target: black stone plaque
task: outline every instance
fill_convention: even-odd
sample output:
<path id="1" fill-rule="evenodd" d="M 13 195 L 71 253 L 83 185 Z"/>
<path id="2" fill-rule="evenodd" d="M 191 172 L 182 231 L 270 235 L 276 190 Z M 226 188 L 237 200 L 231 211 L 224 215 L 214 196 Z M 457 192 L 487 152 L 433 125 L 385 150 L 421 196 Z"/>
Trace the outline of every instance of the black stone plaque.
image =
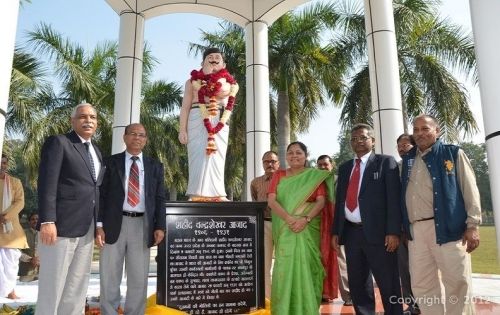
<path id="1" fill-rule="evenodd" d="M 167 228 L 165 240 L 159 250 L 158 285 L 158 293 L 157 300 L 162 304 L 182 310 L 190 314 L 242 314 L 264 306 L 263 247 L 263 213 L 266 203 L 235 202 L 213 203 L 167 203 Z M 161 278 L 165 282 L 160 286 Z"/>

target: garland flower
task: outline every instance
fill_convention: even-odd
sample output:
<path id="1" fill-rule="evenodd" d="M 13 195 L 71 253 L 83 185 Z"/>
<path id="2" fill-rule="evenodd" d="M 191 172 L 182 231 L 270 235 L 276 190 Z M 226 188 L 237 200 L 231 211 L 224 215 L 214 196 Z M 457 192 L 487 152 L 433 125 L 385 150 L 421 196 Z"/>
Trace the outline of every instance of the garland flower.
<path id="1" fill-rule="evenodd" d="M 222 69 L 214 73 L 206 74 L 205 75 L 201 69 L 198 71 L 194 69 L 191 73 L 191 82 L 195 90 L 198 90 L 198 101 L 204 125 L 208 133 L 206 152 L 207 155 L 213 154 L 217 151 L 217 147 L 215 143 L 215 135 L 221 130 L 230 118 L 235 102 L 235 97 L 238 91 L 239 87 L 236 81 L 229 73 L 226 69 Z M 225 79 L 230 85 L 229 97 L 222 116 L 217 124 L 213 126 L 209 118 L 214 117 L 218 114 L 217 96 L 221 90 L 222 86 L 221 79 Z M 209 101 L 207 106 L 206 99 L 210 100 Z"/>

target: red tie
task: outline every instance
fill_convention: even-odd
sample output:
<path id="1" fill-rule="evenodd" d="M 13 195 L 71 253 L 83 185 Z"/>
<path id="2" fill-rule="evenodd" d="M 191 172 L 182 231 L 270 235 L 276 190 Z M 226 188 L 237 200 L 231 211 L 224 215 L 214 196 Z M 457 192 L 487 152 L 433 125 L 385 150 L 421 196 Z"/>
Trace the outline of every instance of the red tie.
<path id="1" fill-rule="evenodd" d="M 357 206 L 358 202 L 358 190 L 360 179 L 360 165 L 361 161 L 360 159 L 356 159 L 356 164 L 352 173 L 352 175 L 350 179 L 347 191 L 346 204 L 347 208 L 352 212 L 354 211 Z"/>
<path id="2" fill-rule="evenodd" d="M 139 180 L 139 173 L 138 166 L 136 162 L 138 158 L 137 156 L 132 156 L 131 158 L 133 162 L 130 168 L 128 183 L 127 203 L 133 207 L 134 207 L 138 204 L 140 199 Z"/>

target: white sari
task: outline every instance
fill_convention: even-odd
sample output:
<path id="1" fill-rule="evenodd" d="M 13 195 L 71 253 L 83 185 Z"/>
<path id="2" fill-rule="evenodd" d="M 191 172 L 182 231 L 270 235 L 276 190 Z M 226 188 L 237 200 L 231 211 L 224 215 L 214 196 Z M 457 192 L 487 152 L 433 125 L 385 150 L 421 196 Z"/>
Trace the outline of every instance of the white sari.
<path id="1" fill-rule="evenodd" d="M 214 135 L 217 151 L 207 156 L 206 152 L 208 133 L 204 125 L 200 109 L 195 107 L 190 110 L 187 128 L 188 128 L 188 145 L 187 143 L 189 166 L 189 178 L 187 191 L 187 195 L 191 196 L 210 197 L 226 197 L 224 181 L 224 174 L 225 160 L 228 143 L 229 127 L 226 123 L 218 133 Z M 212 126 L 216 125 L 221 116 L 210 117 Z"/>

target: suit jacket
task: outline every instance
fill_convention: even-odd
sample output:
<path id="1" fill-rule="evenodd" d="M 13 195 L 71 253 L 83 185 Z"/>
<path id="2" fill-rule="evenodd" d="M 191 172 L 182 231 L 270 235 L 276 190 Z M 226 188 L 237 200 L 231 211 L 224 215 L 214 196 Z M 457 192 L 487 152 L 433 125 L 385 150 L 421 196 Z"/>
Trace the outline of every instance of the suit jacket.
<path id="1" fill-rule="evenodd" d="M 125 185 L 127 185 L 125 178 L 125 151 L 111 156 L 105 159 L 106 171 L 101 188 L 98 221 L 103 223 L 106 243 L 111 244 L 116 242 L 120 233 L 123 215 L 123 206 L 125 198 Z M 153 231 L 159 229 L 164 231 L 166 227 L 165 208 L 165 194 L 163 165 L 157 161 L 143 155 L 144 179 L 144 186 L 145 200 L 145 215 L 147 219 L 147 232 L 148 230 L 147 243 L 148 247 L 153 246 L 154 242 Z"/>
<path id="2" fill-rule="evenodd" d="M 399 173 L 397 162 L 392 156 L 376 154 L 372 153 L 369 158 L 363 174 L 362 180 L 358 197 L 358 202 L 365 235 L 368 242 L 375 244 L 384 244 L 386 235 L 401 235 L 401 212 L 400 195 L 401 189 Z M 351 174 L 354 164 L 354 160 L 349 160 L 341 165 L 338 170 L 338 182 L 336 192 L 336 200 L 334 222 L 332 234 L 338 235 L 340 244 L 343 244 L 343 235 L 345 219 L 345 204 L 348 186 Z"/>
<path id="3" fill-rule="evenodd" d="M 57 235 L 63 237 L 81 237 L 87 233 L 92 220 L 96 218 L 99 196 L 99 188 L 104 170 L 101 153 L 97 146 L 93 144 L 94 149 L 101 164 L 101 168 L 96 181 L 93 178 L 88 154 L 84 145 L 74 130 L 68 134 L 49 137 L 42 147 L 38 181 L 38 196 L 39 218 L 37 230 L 42 222 L 55 222 L 57 229 Z"/>

